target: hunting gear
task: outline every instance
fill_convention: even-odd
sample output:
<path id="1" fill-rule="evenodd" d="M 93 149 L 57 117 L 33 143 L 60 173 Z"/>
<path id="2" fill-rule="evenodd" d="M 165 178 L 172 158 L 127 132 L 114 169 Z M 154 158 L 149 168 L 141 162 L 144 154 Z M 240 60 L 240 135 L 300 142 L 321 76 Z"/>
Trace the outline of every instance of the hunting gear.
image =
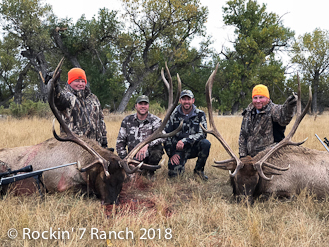
<path id="1" fill-rule="evenodd" d="M 208 157 L 211 144 L 206 138 L 206 134 L 199 125 L 201 124 L 206 130 L 207 124 L 205 113 L 194 105 L 195 99 L 191 90 L 183 90 L 180 95 L 180 105 L 175 109 L 166 125 L 165 131 L 168 133 L 179 127 L 181 121 L 183 121 L 183 128 L 174 136 L 167 138 L 165 142 L 165 149 L 169 158 L 168 165 L 168 174 L 169 178 L 177 177 L 179 174 L 183 174 L 185 170 L 185 165 L 188 159 L 198 158 L 194 170 L 194 174 L 198 176 L 205 181 L 209 179 L 204 173 L 204 168 Z"/>
<path id="2" fill-rule="evenodd" d="M 143 141 L 149 136 L 153 134 L 160 126 L 162 122 L 160 118 L 148 112 L 149 106 L 149 99 L 146 95 L 142 95 L 137 98 L 135 105 L 136 113 L 125 117 L 122 122 L 118 135 L 116 143 L 116 148 L 118 155 L 123 160 L 131 150 L 136 146 Z M 134 158 L 139 161 L 142 161 L 147 164 L 156 166 L 158 165 L 164 153 L 162 144 L 164 140 L 161 138 L 153 141 L 146 145 L 136 154 Z M 149 179 L 154 180 L 154 171 L 144 171 L 142 174 L 147 176 Z"/>
<path id="3" fill-rule="evenodd" d="M 239 152 L 240 158 L 247 156 L 247 155 L 254 156 L 259 152 L 274 144 L 279 142 L 285 137 L 284 134 L 286 127 L 290 122 L 293 117 L 298 96 L 293 93 L 291 96 L 289 96 L 283 105 L 274 104 L 270 99 L 268 88 L 264 85 L 260 84 L 254 87 L 252 94 L 252 101 L 242 113 L 243 117 L 239 140 Z"/>
<path id="4" fill-rule="evenodd" d="M 63 90 L 61 88 L 57 82 L 55 82 L 55 104 L 65 122 L 73 132 L 79 136 L 85 136 L 98 142 L 103 148 L 107 148 L 107 133 L 104 119 L 104 115 L 99 101 L 96 95 L 94 95 L 86 85 L 87 81 L 85 71 L 79 68 L 73 68 L 68 73 L 68 83 Z M 62 128 L 60 132 L 63 132 Z"/>
<path id="5" fill-rule="evenodd" d="M 0 187 L 1 186 L 7 185 L 24 179 L 30 178 L 34 178 L 41 198 L 43 198 L 43 195 L 41 190 L 40 183 L 45 189 L 47 193 L 47 190 L 42 181 L 42 176 L 43 172 L 73 165 L 78 165 L 78 162 L 74 162 L 72 163 L 66 164 L 48 168 L 35 171 L 33 171 L 33 169 L 31 165 L 28 166 L 15 171 L 8 171 L 9 173 L 11 176 L 7 177 L 1 177 L 0 183 Z M 23 174 L 16 174 L 19 172 L 26 172 Z M 15 174 L 13 175 L 10 174 Z"/>

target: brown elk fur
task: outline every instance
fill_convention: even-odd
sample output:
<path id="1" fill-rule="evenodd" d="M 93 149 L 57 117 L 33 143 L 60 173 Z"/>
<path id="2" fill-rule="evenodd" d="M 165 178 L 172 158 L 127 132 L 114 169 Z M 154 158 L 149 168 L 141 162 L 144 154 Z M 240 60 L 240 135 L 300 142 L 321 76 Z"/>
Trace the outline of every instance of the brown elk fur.
<path id="1" fill-rule="evenodd" d="M 258 172 L 252 166 L 265 155 L 269 151 L 267 150 L 261 152 L 252 158 L 248 156 L 240 160 L 244 163 L 244 167 L 238 171 L 236 176 L 231 179 L 235 196 L 236 195 L 247 195 L 255 198 L 261 195 L 275 195 L 281 197 L 290 197 L 301 192 L 304 189 L 313 194 L 318 198 L 323 198 L 327 196 L 329 192 L 329 153 L 299 146 L 286 146 L 274 153 L 268 160 L 269 163 L 282 168 L 290 166 L 288 170 L 279 172 L 265 166 L 263 168 L 264 173 L 267 177 L 271 177 L 272 174 L 282 174 L 280 175 L 274 175 L 272 180 L 266 180 L 259 176 Z"/>
<path id="2" fill-rule="evenodd" d="M 71 189 L 87 191 L 87 187 L 106 203 L 112 203 L 116 201 L 117 197 L 121 190 L 122 184 L 125 177 L 125 172 L 119 165 L 120 158 L 108 150 L 100 147 L 96 142 L 87 138 L 80 137 L 99 153 L 103 157 L 110 162 L 109 170 L 110 176 L 106 179 L 103 167 L 99 164 L 89 169 L 85 172 L 80 172 L 75 165 L 43 172 L 43 179 L 45 186 L 49 192 L 62 191 Z M 11 170 L 16 170 L 31 164 L 34 170 L 38 170 L 79 161 L 83 168 L 85 164 L 87 165 L 94 161 L 95 158 L 80 146 L 71 142 L 60 142 L 52 138 L 34 146 L 28 146 L 5 149 L 0 149 L 0 160 L 7 164 Z M 35 181 L 32 177 L 21 181 L 18 186 L 25 191 L 28 187 L 32 193 L 36 187 L 30 184 Z M 0 168 L 2 171 L 6 171 L 6 168 L 3 164 Z"/>

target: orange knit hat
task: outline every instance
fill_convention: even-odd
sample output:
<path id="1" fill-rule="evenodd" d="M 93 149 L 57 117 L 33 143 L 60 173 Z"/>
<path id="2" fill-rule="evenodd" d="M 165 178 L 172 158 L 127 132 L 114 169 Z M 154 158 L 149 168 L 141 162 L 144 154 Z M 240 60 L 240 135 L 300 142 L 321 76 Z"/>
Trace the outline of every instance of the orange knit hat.
<path id="1" fill-rule="evenodd" d="M 269 91 L 267 87 L 267 86 L 260 84 L 256 85 L 253 89 L 252 94 L 252 98 L 257 95 L 264 96 L 268 98 L 270 98 Z"/>
<path id="2" fill-rule="evenodd" d="M 87 84 L 87 80 L 86 76 L 85 71 L 80 68 L 75 68 L 71 69 L 68 73 L 68 84 L 69 84 L 73 81 L 79 79 L 84 79 L 86 84 Z"/>

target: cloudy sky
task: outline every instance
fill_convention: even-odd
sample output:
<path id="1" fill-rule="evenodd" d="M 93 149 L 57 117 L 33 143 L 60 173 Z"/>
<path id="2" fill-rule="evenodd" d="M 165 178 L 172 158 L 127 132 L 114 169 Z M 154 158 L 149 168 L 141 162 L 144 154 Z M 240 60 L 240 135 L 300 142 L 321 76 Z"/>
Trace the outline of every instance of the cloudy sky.
<path id="1" fill-rule="evenodd" d="M 328 9 L 325 6 L 325 0 L 314 0 L 310 1 L 302 0 L 298 1 L 294 0 L 258 0 L 258 3 L 263 3 L 267 4 L 267 11 L 275 13 L 282 17 L 284 25 L 294 30 L 297 36 L 305 34 L 307 32 L 313 32 L 315 28 L 320 28 L 323 30 L 329 30 L 329 22 L 327 17 L 328 13 Z M 53 6 L 53 10 L 56 15 L 61 18 L 69 17 L 76 21 L 84 13 L 87 19 L 88 19 L 97 14 L 99 9 L 105 7 L 111 10 L 122 10 L 121 2 L 118 0 L 108 0 L 110 1 L 98 0 L 85 1 L 77 0 L 45 0 L 45 2 Z M 229 38 L 233 36 L 233 29 L 229 27 L 225 27 L 222 20 L 223 13 L 222 8 L 226 3 L 226 0 L 201 0 L 201 4 L 208 7 L 209 11 L 209 20 L 206 25 L 208 34 L 213 36 L 214 42 L 213 46 L 217 51 L 221 50 L 222 46 L 229 46 Z"/>

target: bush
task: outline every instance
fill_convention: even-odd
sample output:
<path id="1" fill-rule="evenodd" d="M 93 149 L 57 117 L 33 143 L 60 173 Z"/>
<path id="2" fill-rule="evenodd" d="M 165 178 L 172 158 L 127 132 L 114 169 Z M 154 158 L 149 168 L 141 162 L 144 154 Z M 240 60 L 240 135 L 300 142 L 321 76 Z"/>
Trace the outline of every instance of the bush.
<path id="1" fill-rule="evenodd" d="M 34 102 L 31 100 L 27 100 L 22 102 L 22 104 L 17 104 L 14 102 L 11 103 L 9 107 L 9 114 L 16 118 L 31 117 L 37 116 L 38 117 L 47 117 L 51 116 L 51 111 L 49 107 L 48 103 L 44 103 L 40 101 L 36 102 Z"/>
<path id="2" fill-rule="evenodd" d="M 158 116 L 164 114 L 166 111 L 166 109 L 162 107 L 161 106 L 158 102 L 151 102 L 149 106 L 149 112 L 153 114 Z"/>

